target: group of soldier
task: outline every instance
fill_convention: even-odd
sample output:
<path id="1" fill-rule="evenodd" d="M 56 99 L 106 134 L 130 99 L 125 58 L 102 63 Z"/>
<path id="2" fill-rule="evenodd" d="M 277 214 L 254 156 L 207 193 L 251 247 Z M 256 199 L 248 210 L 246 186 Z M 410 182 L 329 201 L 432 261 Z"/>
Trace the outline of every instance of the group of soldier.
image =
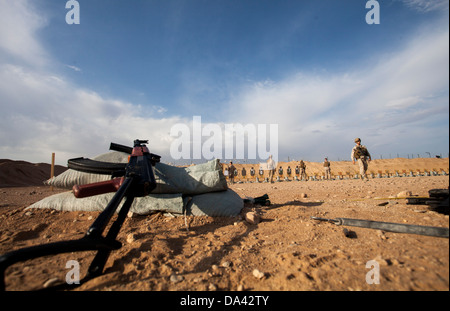
<path id="1" fill-rule="evenodd" d="M 354 138 L 355 145 L 352 150 L 351 154 L 352 164 L 358 163 L 359 167 L 359 175 L 362 180 L 368 181 L 367 172 L 368 164 L 371 160 L 371 156 L 366 147 L 361 144 L 361 138 Z M 267 169 L 269 173 L 268 179 L 270 183 L 273 183 L 273 179 L 276 167 L 276 164 L 271 155 L 267 161 Z M 304 179 L 307 180 L 306 170 L 306 166 L 303 160 L 300 160 L 299 165 L 295 168 L 296 172 L 299 176 L 300 180 Z M 331 177 L 331 164 L 325 156 L 323 164 L 324 172 L 324 178 L 329 180 Z M 234 182 L 236 168 L 230 160 L 230 164 L 227 169 L 230 184 L 233 184 Z M 254 176 L 255 172 L 252 166 L 250 176 Z M 278 173 L 282 175 L 282 170 L 281 166 Z M 244 167 L 243 169 L 243 175 L 247 174 Z M 288 176 L 290 173 L 290 167 L 288 167 Z"/>

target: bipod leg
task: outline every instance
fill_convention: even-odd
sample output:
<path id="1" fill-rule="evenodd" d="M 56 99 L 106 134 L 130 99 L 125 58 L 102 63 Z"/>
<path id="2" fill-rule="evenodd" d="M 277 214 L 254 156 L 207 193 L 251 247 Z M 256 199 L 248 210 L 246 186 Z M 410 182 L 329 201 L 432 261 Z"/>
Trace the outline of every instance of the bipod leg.
<path id="1" fill-rule="evenodd" d="M 121 249 L 121 244 L 116 238 L 124 222 L 133 202 L 135 197 L 131 196 L 132 197 L 127 197 L 120 210 L 116 221 L 112 224 L 110 229 L 106 235 L 104 239 L 106 242 L 110 242 L 115 244 L 119 247 L 112 249 L 99 249 L 97 253 L 89 266 L 88 271 L 85 277 L 77 284 L 62 284 L 54 286 L 49 289 L 54 290 L 61 290 L 72 289 L 79 286 L 92 279 L 101 275 L 112 250 Z"/>
<path id="2" fill-rule="evenodd" d="M 127 197 L 119 212 L 118 216 L 116 220 L 112 225 L 105 238 L 106 240 L 114 242 L 124 222 L 134 200 L 135 196 L 131 196 Z M 92 261 L 85 279 L 86 280 L 96 277 L 102 274 L 105 265 L 112 250 L 100 249 Z"/>
<path id="3" fill-rule="evenodd" d="M 92 237 L 86 236 L 80 239 L 69 241 L 61 241 L 42 245 L 38 245 L 16 250 L 0 256 L 0 290 L 5 291 L 5 272 L 7 268 L 13 264 L 35 258 L 72 252 L 98 250 L 96 251 L 118 249 L 122 246 L 120 243 L 112 239 L 108 240 L 102 237 Z"/>
<path id="4" fill-rule="evenodd" d="M 134 199 L 134 196 L 127 197 L 119 213 L 119 217 L 111 226 L 110 230 L 105 238 L 102 237 L 102 233 L 106 227 L 110 219 L 128 192 L 128 188 L 133 184 L 133 178 L 126 178 L 122 185 L 116 193 L 105 209 L 93 223 L 84 237 L 78 240 L 70 241 L 62 241 L 20 249 L 0 256 L 0 290 L 5 291 L 5 270 L 11 265 L 18 262 L 40 257 L 70 252 L 96 250 L 97 254 L 92 263 L 92 272 L 96 272 L 95 276 L 101 273 L 111 250 L 119 249 L 123 245 L 115 239 L 122 225 Z"/>

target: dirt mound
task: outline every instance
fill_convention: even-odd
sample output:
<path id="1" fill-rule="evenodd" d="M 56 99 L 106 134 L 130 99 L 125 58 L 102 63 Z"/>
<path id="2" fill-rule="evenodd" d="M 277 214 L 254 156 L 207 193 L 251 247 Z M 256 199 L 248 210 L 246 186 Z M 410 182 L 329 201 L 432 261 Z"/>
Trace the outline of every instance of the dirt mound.
<path id="1" fill-rule="evenodd" d="M 24 161 L 17 161 L 5 159 L 0 159 L 0 187 L 14 187 L 37 186 L 41 186 L 45 180 L 50 179 L 51 166 L 50 164 L 40 163 L 35 164 Z M 55 165 L 55 176 L 60 174 L 67 170 L 67 167 Z"/>

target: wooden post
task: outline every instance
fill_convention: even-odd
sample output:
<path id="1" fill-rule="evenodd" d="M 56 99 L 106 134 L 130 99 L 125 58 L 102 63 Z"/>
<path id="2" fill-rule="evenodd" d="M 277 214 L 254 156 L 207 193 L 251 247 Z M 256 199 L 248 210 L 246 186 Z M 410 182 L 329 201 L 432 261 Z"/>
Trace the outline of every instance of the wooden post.
<path id="1" fill-rule="evenodd" d="M 51 169 L 50 178 L 53 178 L 54 177 L 54 173 L 55 157 L 55 153 L 52 153 Z M 53 186 L 50 187 L 51 191 L 53 191 Z"/>

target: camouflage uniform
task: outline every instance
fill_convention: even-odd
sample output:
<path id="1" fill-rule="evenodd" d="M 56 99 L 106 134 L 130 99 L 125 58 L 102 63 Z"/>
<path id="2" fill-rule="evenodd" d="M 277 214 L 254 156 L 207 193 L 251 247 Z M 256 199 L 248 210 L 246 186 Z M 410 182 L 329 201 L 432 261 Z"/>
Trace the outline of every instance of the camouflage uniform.
<path id="1" fill-rule="evenodd" d="M 304 178 L 306 181 L 307 179 L 306 170 L 306 166 L 304 162 L 303 161 L 302 159 L 299 164 L 300 172 L 300 180 Z"/>
<path id="2" fill-rule="evenodd" d="M 229 180 L 230 184 L 234 184 L 235 168 L 232 162 L 230 162 L 230 166 L 228 167 L 229 175 Z"/>
<path id="3" fill-rule="evenodd" d="M 357 160 L 360 170 L 360 176 L 362 180 L 368 180 L 368 178 L 366 174 L 366 172 L 368 168 L 368 161 L 371 161 L 371 156 L 366 147 L 362 145 L 361 146 L 361 142 L 360 138 L 356 138 L 355 141 L 356 145 L 353 147 L 351 155 L 352 162 L 355 163 L 355 160 Z"/>
<path id="4" fill-rule="evenodd" d="M 325 179 L 331 179 L 331 174 L 330 163 L 327 159 L 326 157 L 325 160 L 323 163 L 325 174 Z"/>
<path id="5" fill-rule="evenodd" d="M 270 183 L 273 183 L 273 177 L 275 169 L 275 163 L 271 156 L 270 156 L 267 162 L 267 168 L 269 172 L 269 179 Z"/>

